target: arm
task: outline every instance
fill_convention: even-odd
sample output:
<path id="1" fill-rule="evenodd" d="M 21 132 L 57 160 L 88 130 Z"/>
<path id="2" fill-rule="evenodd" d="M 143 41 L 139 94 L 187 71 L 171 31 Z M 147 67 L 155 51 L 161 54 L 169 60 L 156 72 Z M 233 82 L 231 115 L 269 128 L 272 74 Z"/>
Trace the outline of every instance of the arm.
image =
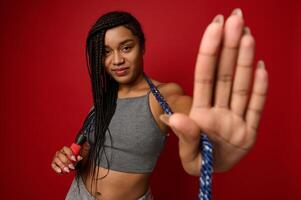
<path id="1" fill-rule="evenodd" d="M 244 21 L 240 10 L 235 10 L 232 14 L 226 21 L 224 26 L 223 16 L 218 15 L 207 28 L 203 36 L 200 46 L 195 69 L 194 95 L 191 108 L 188 115 L 176 113 L 169 117 L 165 116 L 161 117 L 162 121 L 171 127 L 179 138 L 180 157 L 184 168 L 186 172 L 192 175 L 199 175 L 202 159 L 198 149 L 199 141 L 201 132 L 205 132 L 214 144 L 214 171 L 226 171 L 236 164 L 251 148 L 254 144 L 256 139 L 257 130 L 266 97 L 268 82 L 268 77 L 263 62 L 258 62 L 255 72 L 254 83 L 252 80 L 254 49 L 255 44 L 254 39 L 248 28 L 245 28 Z M 179 110 L 181 106 L 184 102 L 183 98 L 179 98 L 172 103 L 175 111 Z"/>

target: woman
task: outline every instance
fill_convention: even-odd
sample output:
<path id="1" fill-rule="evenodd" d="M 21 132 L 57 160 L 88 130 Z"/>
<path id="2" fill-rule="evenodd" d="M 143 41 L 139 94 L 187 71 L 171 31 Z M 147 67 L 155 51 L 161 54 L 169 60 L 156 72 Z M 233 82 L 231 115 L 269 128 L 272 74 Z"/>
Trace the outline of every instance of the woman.
<path id="1" fill-rule="evenodd" d="M 245 27 L 241 10 L 236 8 L 224 24 L 223 15 L 216 16 L 213 21 L 207 28 L 201 42 L 196 64 L 194 90 L 193 98 L 184 95 L 182 89 L 176 83 L 161 83 L 155 80 L 150 80 L 160 92 L 168 104 L 175 113 L 169 117 L 163 111 L 151 90 L 151 86 L 148 77 L 143 74 L 143 56 L 145 48 L 145 39 L 139 23 L 131 14 L 124 12 L 114 12 L 108 13 L 99 18 L 90 31 L 87 40 L 87 53 L 89 70 L 93 89 L 94 107 L 91 112 L 93 116 L 93 130 L 89 130 L 88 139 L 79 156 L 75 157 L 69 147 L 64 147 L 56 153 L 51 164 L 54 171 L 59 174 L 68 173 L 77 167 L 77 177 L 71 186 L 66 199 L 104 199 L 115 200 L 152 199 L 149 187 L 149 178 L 164 144 L 167 130 L 170 126 L 179 138 L 179 149 L 181 161 L 186 172 L 191 175 L 199 175 L 202 158 L 198 150 L 200 134 L 203 130 L 210 138 L 214 145 L 214 171 L 226 171 L 239 161 L 250 149 L 255 142 L 257 129 L 264 104 L 267 90 L 267 74 L 263 62 L 258 62 L 254 82 L 252 82 L 252 68 L 254 52 L 254 40 L 249 29 Z"/>

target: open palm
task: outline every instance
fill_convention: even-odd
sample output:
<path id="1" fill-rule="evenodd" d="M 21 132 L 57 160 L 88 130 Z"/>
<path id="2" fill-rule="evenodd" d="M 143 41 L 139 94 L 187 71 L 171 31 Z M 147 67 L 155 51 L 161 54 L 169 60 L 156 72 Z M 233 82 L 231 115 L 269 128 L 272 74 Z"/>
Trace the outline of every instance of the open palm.
<path id="1" fill-rule="evenodd" d="M 200 132 L 205 132 L 213 142 L 214 146 L 214 167 L 216 171 L 223 171 L 229 169 L 243 157 L 250 149 L 255 142 L 257 130 L 264 105 L 267 91 L 268 79 L 266 70 L 262 61 L 258 61 L 255 73 L 255 77 L 253 82 L 253 63 L 255 42 L 249 28 L 245 27 L 241 11 L 236 9 L 224 24 L 223 16 L 219 15 L 215 17 L 213 21 L 207 28 L 203 36 L 200 46 L 195 69 L 195 77 L 193 101 L 189 117 L 182 114 L 175 114 L 170 117 L 170 125 L 179 138 L 180 151 L 180 155 L 183 165 L 187 172 L 195 175 L 199 172 L 201 157 L 198 151 L 198 143 L 200 136 Z"/>

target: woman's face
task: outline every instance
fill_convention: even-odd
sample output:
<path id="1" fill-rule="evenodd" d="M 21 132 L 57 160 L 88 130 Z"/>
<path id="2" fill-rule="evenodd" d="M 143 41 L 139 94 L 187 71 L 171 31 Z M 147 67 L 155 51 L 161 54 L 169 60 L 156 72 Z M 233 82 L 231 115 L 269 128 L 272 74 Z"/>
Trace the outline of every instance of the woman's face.
<path id="1" fill-rule="evenodd" d="M 140 46 L 138 38 L 130 30 L 123 26 L 119 26 L 114 28 L 107 30 L 105 36 L 105 48 L 104 63 L 106 70 L 115 80 L 121 84 L 129 84 L 133 82 L 142 74 L 143 70 L 143 51 Z"/>

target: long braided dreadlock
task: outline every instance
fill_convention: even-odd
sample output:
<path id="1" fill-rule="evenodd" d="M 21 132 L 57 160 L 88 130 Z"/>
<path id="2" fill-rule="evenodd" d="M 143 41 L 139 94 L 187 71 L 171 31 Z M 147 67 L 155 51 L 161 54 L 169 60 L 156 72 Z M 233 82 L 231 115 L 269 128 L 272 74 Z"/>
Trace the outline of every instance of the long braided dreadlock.
<path id="1" fill-rule="evenodd" d="M 127 12 L 113 11 L 115 12 L 110 12 L 100 17 L 92 27 L 89 32 L 86 42 L 86 52 L 87 64 L 91 80 L 95 113 L 95 120 L 94 143 L 90 144 L 90 148 L 87 165 L 90 169 L 91 174 L 93 179 L 98 176 L 97 166 L 100 164 L 100 159 L 99 155 L 104 149 L 105 135 L 108 130 L 109 125 L 116 108 L 116 104 L 119 84 L 107 73 L 105 69 L 103 56 L 105 51 L 104 44 L 104 38 L 107 30 L 122 25 L 129 29 L 138 39 L 142 50 L 144 50 L 145 44 L 145 38 L 140 24 L 137 19 Z M 76 178 L 77 178 L 77 183 L 81 170 L 81 165 L 78 166 Z"/>

